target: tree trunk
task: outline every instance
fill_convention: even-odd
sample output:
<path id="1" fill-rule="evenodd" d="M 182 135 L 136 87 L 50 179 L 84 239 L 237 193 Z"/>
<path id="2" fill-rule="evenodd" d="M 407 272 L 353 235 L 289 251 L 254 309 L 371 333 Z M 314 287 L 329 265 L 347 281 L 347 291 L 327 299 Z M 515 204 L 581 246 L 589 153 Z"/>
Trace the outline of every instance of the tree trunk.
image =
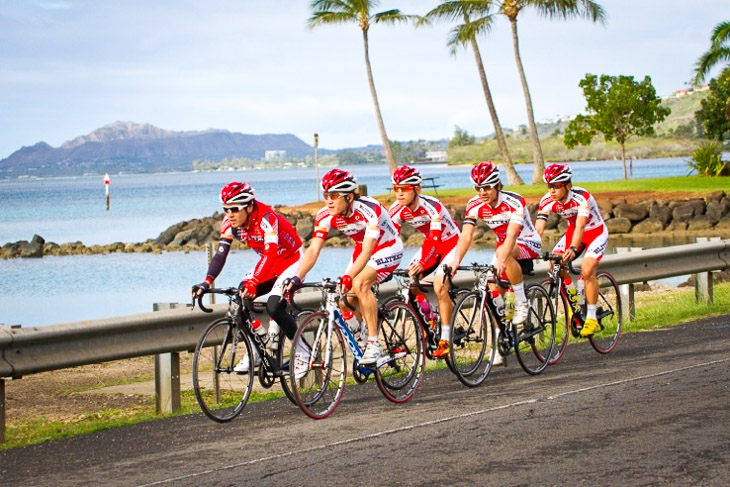
<path id="1" fill-rule="evenodd" d="M 363 32 L 365 59 L 367 73 L 371 92 L 375 108 L 377 120 L 385 152 L 386 159 L 389 167 L 391 175 L 395 170 L 397 166 L 396 161 L 393 154 L 391 145 L 383 122 L 373 78 L 369 56 L 369 51 L 367 30 L 365 28 Z"/>
<path id="2" fill-rule="evenodd" d="M 504 137 L 491 94 L 487 80 L 481 57 L 476 41 L 473 37 L 470 41 L 473 49 L 483 89 L 490 114 L 495 130 L 495 136 L 508 179 L 509 185 L 522 185 L 524 182 L 514 168 Z"/>
<path id="3" fill-rule="evenodd" d="M 512 30 L 514 53 L 517 66 L 521 81 L 526 104 L 529 132 L 533 154 L 534 168 L 532 182 L 534 184 L 542 182 L 542 178 L 545 168 L 544 159 L 535 123 L 532 102 L 520 54 L 517 30 L 517 22 L 516 18 L 510 18 Z"/>
<path id="4" fill-rule="evenodd" d="M 623 166 L 623 179 L 626 180 L 628 179 L 627 176 L 626 162 L 625 155 L 625 141 L 621 140 L 620 141 L 621 151 Z"/>

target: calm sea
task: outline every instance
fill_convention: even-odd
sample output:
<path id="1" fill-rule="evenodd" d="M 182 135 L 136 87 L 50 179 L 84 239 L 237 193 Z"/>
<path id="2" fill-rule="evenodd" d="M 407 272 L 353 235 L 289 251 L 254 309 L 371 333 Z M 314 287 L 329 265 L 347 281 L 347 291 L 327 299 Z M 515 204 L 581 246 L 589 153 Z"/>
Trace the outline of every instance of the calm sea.
<path id="1" fill-rule="evenodd" d="M 138 175 L 111 175 L 111 209 L 105 211 L 103 179 L 97 176 L 60 179 L 0 181 L 0 243 L 31 239 L 35 233 L 57 243 L 81 241 L 87 245 L 117 242 L 136 242 L 155 237 L 169 226 L 182 220 L 207 216 L 219 208 L 218 193 L 223 184 L 236 179 L 251 182 L 261 200 L 270 204 L 294 205 L 313 201 L 317 199 L 314 168 L 264 171 Z M 154 302 L 187 302 L 190 287 L 204 276 L 207 265 L 204 252 L 172 252 L 160 254 L 116 254 L 87 256 L 45 257 L 41 259 L 15 259 L 0 261 L 0 281 L 6 285 L 0 296 L 0 323 L 36 326 L 149 312 Z M 621 161 L 597 161 L 574 164 L 574 179 L 577 183 L 622 178 Z M 686 175 L 684 159 L 634 160 L 634 178 Z M 349 260 L 352 249 L 328 249 L 308 277 L 312 279 L 339 276 Z M 470 167 L 420 166 L 424 175 L 438 177 L 437 183 L 446 188 L 469 187 L 468 174 Z M 231 253 L 218 285 L 235 285 L 258 258 L 250 250 Z M 386 166 L 364 166 L 353 169 L 361 183 L 367 184 L 371 194 L 383 193 L 390 183 Z M 484 261 L 491 258 L 492 250 L 470 251 L 466 259 Z M 517 165 L 518 171 L 525 181 L 531 179 L 532 165 Z M 405 261 L 417 250 L 407 249 Z"/>

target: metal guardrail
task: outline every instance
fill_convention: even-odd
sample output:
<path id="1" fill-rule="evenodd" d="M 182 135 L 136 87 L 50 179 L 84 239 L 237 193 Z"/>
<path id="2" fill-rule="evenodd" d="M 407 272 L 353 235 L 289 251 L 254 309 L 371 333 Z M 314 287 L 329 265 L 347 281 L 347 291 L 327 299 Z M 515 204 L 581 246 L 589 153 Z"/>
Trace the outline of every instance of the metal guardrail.
<path id="1" fill-rule="evenodd" d="M 16 378 L 35 373 L 121 359 L 193 350 L 204 328 L 213 320 L 224 315 L 227 309 L 227 304 L 213 305 L 214 312 L 210 314 L 188 308 L 167 310 L 128 316 L 39 327 L 18 328 L 0 325 L 0 417 L 0 442 L 4 441 L 4 378 Z M 730 239 L 608 255 L 602 260 L 600 268 L 610 271 L 621 285 L 670 277 L 730 269 Z M 319 305 L 321 294 L 316 292 L 301 293 L 296 302 L 304 307 L 313 308 Z M 547 274 L 548 263 L 537 263 L 533 276 L 526 276 L 526 284 L 540 282 Z M 460 273 L 454 278 L 455 284 L 467 287 L 473 284 L 474 276 L 469 273 Z M 381 297 L 392 295 L 395 289 L 395 283 L 385 283 L 380 287 Z M 712 278 L 706 280 L 709 284 L 711 296 Z"/>
<path id="2" fill-rule="evenodd" d="M 16 328 L 0 327 L 0 377 L 16 377 L 46 371 L 120 359 L 170 352 L 193 350 L 204 327 L 214 319 L 224 315 L 228 304 L 216 304 L 211 315 L 198 310 L 176 309 L 104 319 L 38 327 Z M 608 255 L 601 262 L 600 268 L 610 271 L 620 283 L 631 283 L 730 268 L 730 239 L 712 242 L 691 244 Z M 320 293 L 303 293 L 296 301 L 307 307 L 316 307 L 319 303 Z M 535 264 L 535 274 L 526 278 L 527 283 L 538 282 L 546 276 L 547 263 Z M 462 272 L 455 277 L 456 284 L 467 286 L 473 282 L 473 276 Z M 381 295 L 386 296 L 393 294 L 395 286 L 392 282 L 381 285 Z"/>

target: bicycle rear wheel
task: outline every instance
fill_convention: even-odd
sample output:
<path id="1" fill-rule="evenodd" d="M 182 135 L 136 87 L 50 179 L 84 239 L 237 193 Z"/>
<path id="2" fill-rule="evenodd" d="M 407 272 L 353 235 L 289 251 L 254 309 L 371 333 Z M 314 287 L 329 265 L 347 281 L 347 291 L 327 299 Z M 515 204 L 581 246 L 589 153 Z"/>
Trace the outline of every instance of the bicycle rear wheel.
<path id="1" fill-rule="evenodd" d="M 238 374 L 232 370 L 246 353 L 249 361 L 249 371 L 254 371 L 254 366 L 250 343 L 239 329 L 237 332 L 234 323 L 227 317 L 211 323 L 202 335 L 196 347 L 193 360 L 193 382 L 195 395 L 202 410 L 210 419 L 222 423 L 234 419 L 243 409 L 250 395 L 253 385 L 254 373 Z"/>
<path id="2" fill-rule="evenodd" d="M 528 318 L 524 324 L 517 326 L 517 340 L 516 353 L 519 363 L 528 374 L 535 375 L 541 373 L 549 363 L 549 358 L 553 356 L 556 326 L 553 304 L 550 296 L 541 285 L 535 284 L 527 287 L 526 294 L 529 306 Z"/>
<path id="3" fill-rule="evenodd" d="M 572 318 L 572 311 L 568 302 L 558 288 L 556 282 L 549 278 L 542 281 L 540 285 L 544 288 L 550 297 L 553 305 L 553 309 L 555 313 L 556 328 L 555 333 L 555 342 L 552 355 L 547 364 L 552 365 L 558 362 L 564 354 L 568 344 L 570 333 L 570 322 Z"/>
<path id="4" fill-rule="evenodd" d="M 615 347 L 619 339 L 622 326 L 622 306 L 618 284 L 612 275 L 605 271 L 598 271 L 597 276 L 599 288 L 599 295 L 597 305 L 597 316 L 600 327 L 594 334 L 589 337 L 589 341 L 595 350 L 602 354 L 610 353 Z"/>
<path id="5" fill-rule="evenodd" d="M 449 344 L 450 348 L 449 353 L 454 372 L 459 380 L 468 387 L 476 387 L 484 381 L 490 372 L 496 351 L 494 340 L 494 319 L 488 307 L 482 308 L 482 294 L 478 291 L 472 291 L 461 295 L 454 307 Z"/>
<path id="6" fill-rule="evenodd" d="M 384 350 L 389 359 L 384 365 L 376 368 L 376 382 L 383 395 L 389 400 L 395 403 L 407 402 L 414 394 L 421 382 L 425 366 L 424 346 L 422 333 L 415 311 L 407 304 L 400 302 L 391 302 L 383 307 L 378 326 L 381 339 L 384 345 Z"/>
<path id="7" fill-rule="evenodd" d="M 291 353 L 295 358 L 290 369 L 290 383 L 297 403 L 305 414 L 314 419 L 322 419 L 327 417 L 336 409 L 344 393 L 346 374 L 346 358 L 343 338 L 337 326 L 333 326 L 330 341 L 328 337 L 329 315 L 324 312 L 316 312 L 307 317 L 297 330 L 293 342 Z M 304 376 L 296 379 L 296 363 L 300 360 L 306 360 L 309 365 L 309 369 Z M 311 350 L 308 354 L 305 349 Z M 303 347 L 302 340 L 306 343 Z"/>

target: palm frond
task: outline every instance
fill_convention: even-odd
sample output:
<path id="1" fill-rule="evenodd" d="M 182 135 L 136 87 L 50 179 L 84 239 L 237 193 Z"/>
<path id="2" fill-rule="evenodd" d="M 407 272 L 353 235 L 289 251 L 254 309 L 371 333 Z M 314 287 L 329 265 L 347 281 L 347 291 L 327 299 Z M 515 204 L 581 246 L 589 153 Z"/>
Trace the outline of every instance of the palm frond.
<path id="1" fill-rule="evenodd" d="M 559 18 L 566 19 L 574 17 L 578 17 L 605 24 L 606 20 L 606 14 L 602 6 L 593 0 L 523 0 L 524 7 L 533 7 L 541 15 L 551 18 Z"/>
<path id="2" fill-rule="evenodd" d="M 492 0 L 456 0 L 443 2 L 422 17 L 428 21 L 435 20 L 439 20 L 456 22 L 463 21 L 465 16 L 474 17 L 481 17 L 489 15 L 494 3 Z"/>
<path id="3" fill-rule="evenodd" d="M 719 46 L 725 42 L 730 41 L 730 21 L 726 21 L 717 25 L 714 29 L 711 37 L 711 41 L 713 46 Z"/>
<path id="4" fill-rule="evenodd" d="M 403 14 L 400 10 L 395 9 L 393 10 L 386 11 L 375 14 L 373 21 L 376 23 L 380 23 L 393 24 L 407 22 L 412 21 L 417 21 L 420 17 L 416 15 Z"/>
<path id="5" fill-rule="evenodd" d="M 705 79 L 710 70 L 720 63 L 724 61 L 730 62 L 730 47 L 726 47 L 713 47 L 702 55 L 697 62 L 696 67 L 694 71 L 695 75 L 694 82 L 695 85 L 700 85 Z"/>

